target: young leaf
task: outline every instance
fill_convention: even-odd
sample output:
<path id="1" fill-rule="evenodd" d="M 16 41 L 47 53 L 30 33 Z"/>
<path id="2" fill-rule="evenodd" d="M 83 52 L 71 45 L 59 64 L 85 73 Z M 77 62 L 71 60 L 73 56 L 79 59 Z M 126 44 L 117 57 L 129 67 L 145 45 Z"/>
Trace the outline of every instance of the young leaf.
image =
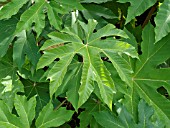
<path id="1" fill-rule="evenodd" d="M 69 121 L 72 116 L 74 112 L 69 110 L 67 110 L 64 108 L 59 108 L 58 110 L 54 111 L 53 109 L 53 105 L 50 103 L 48 103 L 43 109 L 40 113 L 36 121 L 36 127 L 39 128 L 55 127 L 61 126 L 63 124 L 68 121 Z"/>

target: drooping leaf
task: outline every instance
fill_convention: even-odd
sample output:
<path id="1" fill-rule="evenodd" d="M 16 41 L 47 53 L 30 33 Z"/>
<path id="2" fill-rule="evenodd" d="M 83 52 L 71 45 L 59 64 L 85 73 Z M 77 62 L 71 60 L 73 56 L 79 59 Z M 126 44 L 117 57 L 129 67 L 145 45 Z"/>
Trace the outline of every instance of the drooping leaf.
<path id="1" fill-rule="evenodd" d="M 130 6 L 128 9 L 128 12 L 126 21 L 125 25 L 126 24 L 136 17 L 137 16 L 139 16 L 140 15 L 150 7 L 154 5 L 156 2 L 156 0 L 141 0 L 137 2 L 133 0 L 120 0 L 117 2 L 124 3 L 130 2 L 131 5 Z"/>
<path id="2" fill-rule="evenodd" d="M 8 19 L 12 17 L 10 16 L 17 14 L 17 13 L 22 6 L 29 1 L 27 0 L 12 0 L 12 1 L 8 3 L 4 6 L 3 7 L 0 11 L 0 20 L 3 19 Z"/>
<path id="3" fill-rule="evenodd" d="M 169 20 L 170 14 L 170 12 L 168 8 L 170 7 L 170 0 L 167 0 L 162 3 L 162 4 L 159 8 L 159 10 L 155 18 L 155 23 L 156 25 L 155 30 L 155 34 L 156 42 L 160 40 L 167 35 L 170 31 L 169 27 L 170 23 L 170 18 Z"/>
<path id="4" fill-rule="evenodd" d="M 64 108 L 59 108 L 58 110 L 54 111 L 53 109 L 53 105 L 50 103 L 48 103 L 43 109 L 40 113 L 36 121 L 36 127 L 39 128 L 55 127 L 57 127 L 63 124 L 68 121 L 69 121 L 73 114 L 73 111 L 67 110 Z"/>

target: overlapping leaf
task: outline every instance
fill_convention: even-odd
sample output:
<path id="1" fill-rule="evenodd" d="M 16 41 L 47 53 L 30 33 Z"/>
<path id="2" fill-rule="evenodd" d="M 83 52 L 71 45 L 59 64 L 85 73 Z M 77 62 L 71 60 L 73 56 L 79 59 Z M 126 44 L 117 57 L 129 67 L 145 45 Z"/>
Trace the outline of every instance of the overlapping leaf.
<path id="1" fill-rule="evenodd" d="M 45 13 L 47 10 L 48 17 L 50 21 L 51 25 L 53 25 L 56 29 L 60 29 L 61 25 L 61 20 L 58 15 L 58 13 L 63 14 L 67 13 L 71 10 L 73 9 L 73 5 L 75 9 L 76 8 L 83 8 L 79 3 L 75 1 L 74 4 L 75 5 L 69 4 L 64 0 L 58 1 L 58 2 L 53 0 L 49 2 L 48 2 L 45 0 L 39 0 L 37 1 L 36 1 L 34 5 L 33 5 L 21 15 L 20 21 L 18 22 L 16 32 L 17 33 L 21 32 L 23 30 L 30 30 L 32 27 L 33 23 L 35 23 L 34 28 L 37 34 L 37 38 L 40 35 L 45 26 Z"/>
<path id="2" fill-rule="evenodd" d="M 14 60 L 20 69 L 22 67 L 25 61 L 25 55 L 27 55 L 27 57 L 30 61 L 34 67 L 35 67 L 40 57 L 40 53 L 37 51 L 39 50 L 36 44 L 34 37 L 32 33 L 29 34 L 28 35 L 24 29 L 22 32 L 17 35 L 18 36 L 18 40 L 16 41 L 15 42 L 13 49 L 13 58 Z"/>
<path id="3" fill-rule="evenodd" d="M 156 112 L 167 125 L 168 126 L 170 126 L 170 121 L 169 123 L 170 117 L 170 110 L 168 109 L 170 106 L 170 101 L 164 97 L 163 97 L 158 93 L 157 89 L 163 86 L 168 92 L 169 94 L 170 90 L 169 85 L 170 87 L 170 85 L 168 81 L 170 80 L 170 69 L 168 68 L 162 69 L 158 69 L 157 66 L 165 61 L 170 57 L 169 53 L 170 43 L 169 44 L 170 35 L 167 36 L 155 44 L 154 34 L 154 30 L 153 26 L 149 24 L 143 31 L 142 54 L 140 57 L 140 61 L 137 61 L 135 69 L 134 80 L 134 85 L 135 90 L 138 90 L 139 95 L 155 108 Z"/>
<path id="4" fill-rule="evenodd" d="M 1 66 L 0 70 L 1 74 L 0 72 L 0 89 L 1 87 L 0 94 L 0 99 L 3 99 L 9 107 L 10 108 L 12 109 L 13 104 L 15 95 L 15 93 L 19 92 L 23 92 L 23 86 L 17 74 L 17 69 L 16 67 L 13 63 L 12 58 L 12 52 L 11 54 L 12 49 L 10 49 L 10 51 L 2 58 L 0 58 L 0 68 Z"/>
<path id="5" fill-rule="evenodd" d="M 135 123 L 133 118 L 130 113 L 126 110 L 126 108 L 119 105 L 117 105 L 117 110 L 118 116 L 115 116 L 113 113 L 106 111 L 95 112 L 93 115 L 97 122 L 102 126 L 106 128 L 114 128 L 112 127 L 121 128 L 128 128 L 126 127 L 133 128 L 131 127 L 136 128 L 162 128 L 165 126 L 158 120 L 160 119 L 157 119 L 153 121 L 151 120 L 151 116 L 154 114 L 153 109 L 153 108 L 149 106 L 142 100 L 141 100 L 138 105 L 138 123 Z M 104 117 L 106 118 L 103 118 Z"/>
<path id="6" fill-rule="evenodd" d="M 16 95 L 15 97 L 15 101 L 14 104 L 17 112 L 19 116 L 18 118 L 16 115 L 12 114 L 10 109 L 8 105 L 2 101 L 0 101 L 0 111 L 1 115 L 0 120 L 0 126 L 2 127 L 19 128 L 25 127 L 26 128 L 30 128 L 35 115 L 35 108 L 36 102 L 35 97 L 31 98 L 28 102 L 26 98 L 27 97 L 21 96 Z"/>
<path id="7" fill-rule="evenodd" d="M 130 7 L 128 8 L 128 12 L 127 16 L 126 23 L 130 22 L 131 20 L 135 18 L 135 16 L 138 16 L 148 9 L 150 7 L 156 3 L 156 0 L 141 0 L 137 2 L 133 0 L 119 0 L 120 3 L 124 3 L 129 2 L 131 3 Z"/>
<path id="8" fill-rule="evenodd" d="M 99 30 L 95 33 L 93 33 L 94 29 L 98 22 L 91 20 L 90 19 L 88 25 L 81 22 L 76 23 L 72 28 L 66 28 L 62 33 L 54 32 L 48 35 L 52 38 L 46 42 L 42 48 L 42 50 L 46 49 L 38 64 L 38 69 L 48 65 L 53 62 L 57 58 L 61 58 L 50 70 L 48 76 L 50 80 L 50 95 L 52 96 L 53 94 L 58 88 L 61 84 L 67 70 L 68 65 L 70 64 L 72 59 L 76 53 L 83 57 L 83 65 L 81 81 L 81 85 L 79 91 L 79 101 L 78 105 L 79 107 L 88 99 L 94 88 L 93 82 L 96 81 L 98 84 L 103 101 L 112 109 L 112 101 L 114 90 L 115 92 L 114 83 L 109 72 L 103 63 L 100 57 L 100 53 L 104 53 L 111 61 L 114 66 L 117 70 L 119 74 L 123 81 L 129 80 L 127 82 L 129 85 L 133 81 L 130 79 L 132 71 L 125 59 L 121 57 L 121 54 L 126 54 L 132 57 L 138 57 L 134 47 L 127 43 L 117 40 L 113 38 L 108 38 L 105 40 L 101 40 L 101 37 L 106 36 L 112 36 L 117 35 L 127 39 L 127 35 L 122 31 L 117 29 L 112 25 L 108 25 Z M 76 29 L 79 28 L 79 31 Z M 65 44 L 61 46 L 61 44 Z"/>

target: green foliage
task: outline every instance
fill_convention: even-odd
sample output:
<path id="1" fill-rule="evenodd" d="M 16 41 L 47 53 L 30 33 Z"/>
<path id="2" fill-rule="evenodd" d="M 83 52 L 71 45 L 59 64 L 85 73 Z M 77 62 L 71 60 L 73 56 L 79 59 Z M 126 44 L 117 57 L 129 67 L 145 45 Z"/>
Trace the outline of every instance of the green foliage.
<path id="1" fill-rule="evenodd" d="M 109 0 L 76 0 L 72 1 L 64 0 L 0 0 L 0 116 L 0 127 L 7 128 L 44 128 L 57 127 L 61 128 L 72 127 L 118 128 L 158 128 L 170 127 L 170 56 L 169 51 L 170 47 L 169 20 L 169 0 L 160 1 L 152 0 L 141 0 L 137 2 L 133 0 L 119 0 L 115 1 Z"/>

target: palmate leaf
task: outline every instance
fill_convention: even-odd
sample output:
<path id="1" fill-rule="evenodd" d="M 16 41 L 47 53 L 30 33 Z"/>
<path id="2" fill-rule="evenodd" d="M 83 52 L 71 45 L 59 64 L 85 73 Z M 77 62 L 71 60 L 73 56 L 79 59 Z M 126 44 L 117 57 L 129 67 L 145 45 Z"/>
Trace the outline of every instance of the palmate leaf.
<path id="1" fill-rule="evenodd" d="M 4 6 L 3 7 L 0 11 L 0 20 L 3 19 L 7 19 L 11 18 L 11 16 L 16 14 L 22 6 L 28 2 L 28 0 L 13 0 Z"/>
<path id="2" fill-rule="evenodd" d="M 159 120 L 159 118 L 154 120 L 151 119 L 151 118 L 154 113 L 153 108 L 147 105 L 144 100 L 141 100 L 138 105 L 138 123 L 135 123 L 135 122 L 132 115 L 127 111 L 125 107 L 119 104 L 116 105 L 117 109 L 118 116 L 108 111 L 101 111 L 93 113 L 94 117 L 98 123 L 102 126 L 106 128 L 114 128 L 112 127 L 121 128 L 163 128 L 164 126 Z"/>
<path id="3" fill-rule="evenodd" d="M 155 38 L 154 29 L 153 27 L 150 23 L 144 30 L 142 35 L 143 39 L 142 46 L 142 54 L 140 57 L 140 61 L 136 62 L 135 72 L 133 78 L 133 83 L 134 81 L 133 87 L 136 90 L 138 90 L 138 94 L 144 99 L 151 105 L 153 106 L 156 111 L 155 112 L 161 117 L 160 119 L 165 122 L 166 126 L 170 126 L 170 110 L 168 109 L 170 106 L 170 101 L 158 93 L 157 89 L 163 86 L 168 92 L 169 94 L 170 90 L 169 85 L 170 87 L 170 85 L 168 81 L 170 80 L 170 69 L 168 68 L 162 69 L 158 69 L 157 66 L 167 60 L 170 56 L 168 50 L 170 47 L 169 38 L 170 40 L 170 35 L 168 35 L 164 38 L 155 44 L 154 45 L 155 41 L 154 36 Z"/>
<path id="4" fill-rule="evenodd" d="M 48 103 L 43 109 L 40 113 L 36 121 L 36 123 L 35 123 L 37 128 L 42 128 L 53 127 L 57 127 L 63 124 L 68 121 L 69 121 L 72 116 L 74 112 L 69 110 L 67 110 L 64 108 L 59 108 L 59 109 L 54 111 L 53 109 L 53 105 L 50 103 Z"/>
<path id="5" fill-rule="evenodd" d="M 131 21 L 131 20 L 135 18 L 135 16 L 139 16 L 140 15 L 150 7 L 156 3 L 156 0 L 141 0 L 137 2 L 133 0 L 120 0 L 117 2 L 124 3 L 130 2 L 131 4 L 129 8 L 128 7 L 128 12 L 126 21 L 125 25 L 126 24 Z"/>
<path id="6" fill-rule="evenodd" d="M 132 80 L 128 79 L 131 77 L 132 69 L 128 65 L 127 61 L 121 57 L 121 54 L 126 54 L 134 58 L 135 56 L 137 59 L 137 54 L 135 48 L 129 44 L 109 37 L 105 40 L 99 39 L 104 36 L 112 36 L 116 35 L 127 39 L 127 35 L 121 30 L 116 29 L 113 25 L 108 25 L 102 28 L 95 33 L 93 33 L 94 29 L 98 22 L 91 20 L 90 19 L 87 25 L 82 22 L 78 22 L 74 24 L 72 28 L 68 28 L 64 29 L 61 33 L 57 32 L 53 32 L 48 36 L 52 38 L 46 41 L 44 45 L 40 49 L 45 50 L 43 55 L 40 59 L 37 69 L 47 66 L 51 63 L 57 58 L 61 58 L 50 70 L 48 77 L 50 80 L 50 95 L 52 96 L 61 84 L 67 70 L 68 65 L 70 64 L 73 57 L 77 54 L 83 56 L 83 65 L 81 81 L 81 85 L 78 92 L 79 96 L 78 108 L 88 99 L 94 88 L 93 82 L 96 81 L 98 84 L 101 96 L 104 102 L 108 105 L 111 110 L 112 107 L 112 101 L 113 95 L 115 91 L 114 84 L 109 72 L 103 63 L 101 59 L 100 53 L 104 53 L 114 63 L 112 63 L 117 70 L 119 74 L 123 81 L 128 80 L 128 85 Z M 111 57 L 115 55 L 119 57 Z M 124 71 L 126 75 L 123 74 Z"/>
<path id="7" fill-rule="evenodd" d="M 170 6 L 170 0 L 167 0 L 163 2 L 159 8 L 159 10 L 155 18 L 156 27 L 155 30 L 155 34 L 156 42 L 160 40 L 167 35 L 170 31 L 169 24 L 170 26 L 170 10 L 168 9 Z"/>

